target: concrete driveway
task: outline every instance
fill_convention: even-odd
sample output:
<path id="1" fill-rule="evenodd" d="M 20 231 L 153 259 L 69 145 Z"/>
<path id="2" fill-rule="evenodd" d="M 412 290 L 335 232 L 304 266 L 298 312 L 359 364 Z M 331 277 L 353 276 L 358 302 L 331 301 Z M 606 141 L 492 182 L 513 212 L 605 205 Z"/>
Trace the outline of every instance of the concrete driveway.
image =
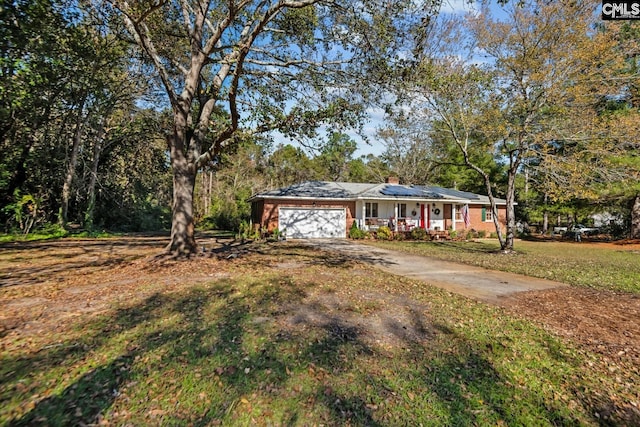
<path id="1" fill-rule="evenodd" d="M 374 265 L 390 273 L 404 276 L 423 281 L 432 285 L 478 300 L 498 304 L 505 298 L 515 293 L 528 291 L 549 289 L 569 286 L 562 283 L 510 273 L 492 270 L 451 262 L 438 260 L 434 258 L 410 254 L 392 250 L 379 248 L 344 239 L 315 239 L 303 241 L 308 245 L 325 250 L 335 251 L 359 261 Z"/>

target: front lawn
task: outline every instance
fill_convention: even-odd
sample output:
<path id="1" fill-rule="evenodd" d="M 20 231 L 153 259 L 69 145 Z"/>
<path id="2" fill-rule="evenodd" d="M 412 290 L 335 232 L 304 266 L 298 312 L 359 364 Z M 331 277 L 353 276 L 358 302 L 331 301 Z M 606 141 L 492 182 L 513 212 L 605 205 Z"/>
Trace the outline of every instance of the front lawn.
<path id="1" fill-rule="evenodd" d="M 332 253 L 321 252 L 289 242 L 255 245 L 208 246 L 214 251 L 190 261 L 160 263 L 139 255 L 153 255 L 155 242 L 130 239 L 119 247 L 112 239 L 95 244 L 96 253 L 50 242 L 24 251 L 14 246 L 10 255 L 0 255 L 0 267 L 7 271 L 0 288 L 0 425 L 369 425 L 459 425 L 632 425 L 640 420 L 638 412 L 640 374 L 635 360 L 611 360 L 562 339 L 501 308 L 487 306 L 413 280 L 396 277 Z M 61 260 L 70 267 L 41 276 L 38 264 L 48 265 L 49 257 Z M 109 258 L 125 247 L 132 252 L 123 260 Z"/>
<path id="2" fill-rule="evenodd" d="M 640 293 L 640 245 L 626 245 L 611 243 L 603 243 L 544 241 L 534 241 L 518 240 L 515 245 L 516 253 L 506 255 L 498 252 L 500 243 L 492 238 L 468 242 L 448 241 L 419 242 L 411 241 L 366 241 L 366 243 L 455 262 L 460 262 L 490 269 L 505 271 L 558 281 L 572 285 L 617 291 Z"/>

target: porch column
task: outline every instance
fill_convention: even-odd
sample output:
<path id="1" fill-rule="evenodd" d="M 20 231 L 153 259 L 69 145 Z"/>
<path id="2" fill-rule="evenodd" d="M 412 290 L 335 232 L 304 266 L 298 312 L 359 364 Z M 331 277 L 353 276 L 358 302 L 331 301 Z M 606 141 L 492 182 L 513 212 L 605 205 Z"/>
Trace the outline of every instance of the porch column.
<path id="1" fill-rule="evenodd" d="M 455 231 L 456 229 L 456 204 L 453 204 L 452 202 L 452 231 Z"/>
<path id="2" fill-rule="evenodd" d="M 361 229 L 366 230 L 368 230 L 368 228 L 366 224 L 366 202 L 364 201 L 362 201 L 362 225 Z"/>
<path id="3" fill-rule="evenodd" d="M 394 225 L 394 231 L 397 232 L 398 230 L 398 211 L 399 213 L 398 205 L 396 202 L 394 205 L 394 216 L 395 220 Z"/>

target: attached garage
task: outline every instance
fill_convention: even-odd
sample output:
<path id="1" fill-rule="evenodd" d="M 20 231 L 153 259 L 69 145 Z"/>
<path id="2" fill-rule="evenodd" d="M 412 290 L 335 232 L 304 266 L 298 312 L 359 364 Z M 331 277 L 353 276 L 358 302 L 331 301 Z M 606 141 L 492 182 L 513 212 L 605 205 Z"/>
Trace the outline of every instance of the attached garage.
<path id="1" fill-rule="evenodd" d="M 281 232 L 285 232 L 287 238 L 346 238 L 346 229 L 347 214 L 345 208 L 312 208 L 290 207 L 279 207 L 278 214 L 278 227 Z"/>

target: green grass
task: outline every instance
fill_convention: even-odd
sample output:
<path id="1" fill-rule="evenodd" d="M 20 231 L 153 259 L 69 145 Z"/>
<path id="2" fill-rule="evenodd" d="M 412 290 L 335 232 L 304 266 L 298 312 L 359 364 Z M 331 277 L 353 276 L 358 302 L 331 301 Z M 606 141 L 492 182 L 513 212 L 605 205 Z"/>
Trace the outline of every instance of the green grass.
<path id="1" fill-rule="evenodd" d="M 118 233 L 103 231 L 87 231 L 71 232 L 62 228 L 57 227 L 53 227 L 46 230 L 37 230 L 31 233 L 27 234 L 18 233 L 0 234 L 0 243 L 18 242 L 25 241 L 40 241 L 67 238 L 104 238 L 117 237 L 122 235 L 122 233 Z"/>
<path id="2" fill-rule="evenodd" d="M 601 408 L 628 398 L 623 383 L 639 383 L 638 374 L 632 372 L 620 383 L 602 373 L 594 356 L 578 350 L 528 322 L 508 316 L 505 312 L 422 284 L 363 267 L 356 275 L 352 264 L 313 262 L 319 256 L 311 250 L 293 250 L 285 246 L 282 252 L 288 261 L 310 262 L 304 275 L 295 275 L 281 269 L 228 266 L 228 277 L 197 285 L 185 285 L 176 290 L 165 290 L 161 284 L 152 295 L 120 305 L 99 316 L 78 321 L 62 334 L 46 336 L 21 336 L 0 346 L 0 425 L 73 425 L 103 422 L 118 425 L 433 425 L 598 425 Z M 318 295 L 354 295 L 364 290 L 410 297 L 427 307 L 425 313 L 416 312 L 412 322 L 426 332 L 424 341 L 405 340 L 394 346 L 376 346 L 356 328 L 339 327 L 333 311 L 327 309 L 325 325 L 293 325 L 284 320 L 297 311 L 311 291 Z M 363 312 L 387 315 L 384 304 L 363 303 Z M 618 424 L 614 413 L 607 423 Z"/>
<path id="3" fill-rule="evenodd" d="M 4 243 L 28 241 L 39 241 L 68 238 L 70 239 L 77 238 L 106 238 L 121 237 L 127 235 L 135 235 L 136 233 L 125 233 L 109 231 L 93 231 L 81 230 L 72 232 L 56 226 L 41 230 L 37 230 L 29 234 L 15 233 L 10 233 L 0 234 L 0 243 Z M 200 236 L 224 238 L 234 238 L 234 232 L 222 230 L 203 230 L 197 232 Z M 158 231 L 146 233 L 137 233 L 139 234 L 164 234 L 168 235 L 168 232 Z"/>
<path id="4" fill-rule="evenodd" d="M 480 241 L 458 242 L 445 241 L 439 242 L 400 242 L 368 241 L 367 243 L 440 259 L 479 266 L 486 268 L 515 273 L 558 281 L 572 285 L 617 291 L 640 293 L 640 253 L 611 246 L 562 242 L 517 241 L 515 247 L 517 254 L 503 254 L 499 252 L 499 244 L 497 240 L 482 240 Z"/>
<path id="5" fill-rule="evenodd" d="M 61 229 L 57 230 L 36 231 L 28 234 L 16 233 L 0 234 L 0 243 L 5 243 L 25 241 L 35 241 L 57 239 L 66 237 L 70 234 L 65 230 Z"/>

